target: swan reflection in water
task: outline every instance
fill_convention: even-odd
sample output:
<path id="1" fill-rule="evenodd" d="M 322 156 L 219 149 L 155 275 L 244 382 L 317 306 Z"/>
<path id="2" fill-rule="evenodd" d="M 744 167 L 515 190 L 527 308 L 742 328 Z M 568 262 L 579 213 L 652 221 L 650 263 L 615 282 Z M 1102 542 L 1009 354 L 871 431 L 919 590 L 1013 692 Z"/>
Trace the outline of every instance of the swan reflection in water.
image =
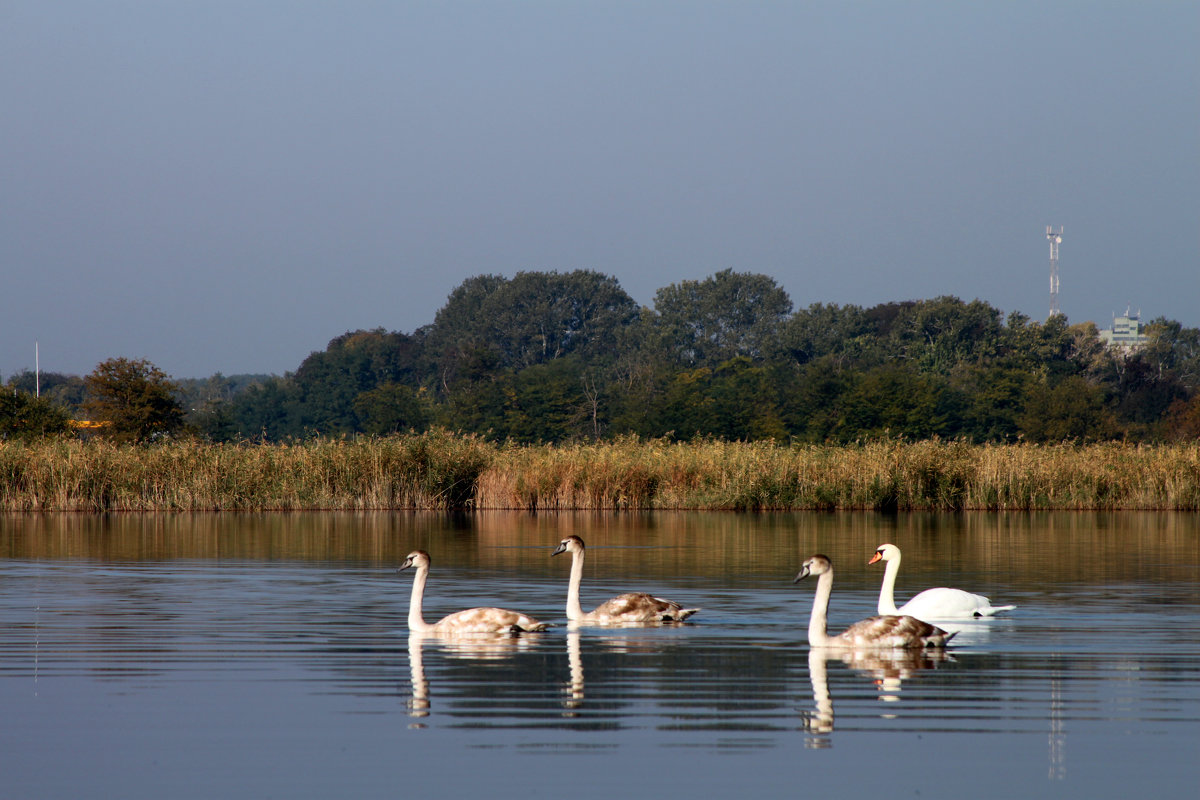
<path id="1" fill-rule="evenodd" d="M 595 629 L 589 622 L 568 622 L 566 635 L 569 675 L 569 680 L 563 684 L 563 698 L 564 718 L 578 716 L 577 710 L 582 706 L 585 698 L 585 687 L 583 661 L 581 650 L 581 632 L 584 628 Z M 661 640 L 618 635 L 590 635 L 588 639 L 606 652 L 623 654 L 655 652 L 661 649 Z M 604 628 L 662 628 L 662 622 L 649 622 L 637 623 L 625 622 L 625 623 L 605 625 Z"/>
<path id="2" fill-rule="evenodd" d="M 565 699 L 562 704 L 566 710 L 564 716 L 576 716 L 576 709 L 583 705 L 584 695 L 584 677 L 579 626 L 569 625 L 567 632 L 567 647 L 570 679 L 564 686 Z"/>
<path id="3" fill-rule="evenodd" d="M 424 671 L 422 645 L 426 637 L 419 633 L 412 632 L 408 639 L 408 651 L 412 692 L 407 705 L 408 712 L 411 717 L 419 718 L 428 717 L 430 708 L 429 693 L 429 684 Z"/>
<path id="4" fill-rule="evenodd" d="M 965 647 L 976 647 L 987 644 L 991 637 L 991 630 L 995 625 L 1003 626 L 1011 624 L 1011 620 L 1005 620 L 994 617 L 984 617 L 975 619 L 935 620 L 934 625 L 954 635 L 953 641 L 956 648 L 961 649 Z"/>
<path id="5" fill-rule="evenodd" d="M 425 675 L 423 659 L 423 646 L 428 642 L 436 646 L 449 658 L 480 660 L 501 660 L 534 646 L 536 642 L 529 638 L 507 633 L 435 633 L 411 631 L 408 638 L 408 653 L 410 670 L 411 696 L 407 704 L 409 715 L 416 718 L 428 717 L 431 708 L 429 682 Z"/>
<path id="6" fill-rule="evenodd" d="M 918 671 L 937 668 L 940 663 L 955 660 L 942 648 L 914 649 L 852 649 L 809 647 L 808 664 L 813 693 L 814 711 L 803 712 L 804 728 L 811 736 L 806 742 L 806 747 L 823 748 L 831 746 L 828 736 L 834 729 L 833 703 L 828 683 L 827 663 L 831 660 L 838 661 L 871 678 L 879 692 L 879 700 L 888 703 L 898 702 L 903 680 L 909 679 Z M 891 718 L 893 714 L 889 713 L 884 717 Z"/>

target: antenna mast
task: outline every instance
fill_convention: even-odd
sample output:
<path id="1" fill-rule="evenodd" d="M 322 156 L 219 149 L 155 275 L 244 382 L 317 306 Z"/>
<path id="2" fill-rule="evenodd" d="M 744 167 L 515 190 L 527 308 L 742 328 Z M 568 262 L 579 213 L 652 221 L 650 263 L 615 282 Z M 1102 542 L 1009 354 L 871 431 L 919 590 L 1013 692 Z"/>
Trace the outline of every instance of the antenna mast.
<path id="1" fill-rule="evenodd" d="M 1059 246 L 1062 240 L 1063 232 L 1062 225 L 1055 233 L 1052 226 L 1047 226 L 1046 235 L 1049 242 L 1050 254 L 1050 303 L 1049 316 L 1052 317 L 1061 313 L 1059 306 L 1059 277 L 1058 272 Z"/>

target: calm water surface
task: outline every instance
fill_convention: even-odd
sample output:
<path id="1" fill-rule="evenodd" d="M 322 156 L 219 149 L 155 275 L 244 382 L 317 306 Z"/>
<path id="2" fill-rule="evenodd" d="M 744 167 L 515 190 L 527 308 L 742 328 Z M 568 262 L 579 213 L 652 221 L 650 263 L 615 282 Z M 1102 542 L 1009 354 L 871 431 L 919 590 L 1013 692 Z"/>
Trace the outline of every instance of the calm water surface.
<path id="1" fill-rule="evenodd" d="M 731 794 L 1006 798 L 1188 796 L 1200 785 L 1200 519 L 1180 514 L 947 515 L 725 514 L 595 515 L 282 514 L 278 515 L 0 515 L 0 796 L 13 798 L 512 797 L 725 797 Z M 805 556 L 824 551 L 837 567 L 830 625 L 836 629 L 872 614 L 883 570 L 865 562 L 885 540 L 903 548 L 897 601 L 933 586 L 952 584 L 1019 607 L 1005 617 L 964 623 L 949 655 L 940 659 L 884 654 L 843 659 L 809 652 L 804 635 L 814 585 L 790 583 Z M 563 614 L 569 561 L 549 553 L 570 532 L 589 544 L 582 600 L 588 608 L 623 590 L 648 590 L 704 610 L 683 627 L 568 629 Z M 512 607 L 556 624 L 547 634 L 463 640 L 410 637 L 404 623 L 412 574 L 394 572 L 408 551 L 420 547 L 433 554 L 426 618 L 479 604 Z"/>

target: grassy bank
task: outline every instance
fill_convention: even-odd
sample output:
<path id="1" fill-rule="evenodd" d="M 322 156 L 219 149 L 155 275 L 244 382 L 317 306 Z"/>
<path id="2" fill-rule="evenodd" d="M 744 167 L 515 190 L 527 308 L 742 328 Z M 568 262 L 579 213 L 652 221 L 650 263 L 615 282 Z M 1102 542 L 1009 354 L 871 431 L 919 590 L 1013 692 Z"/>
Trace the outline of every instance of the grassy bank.
<path id="1" fill-rule="evenodd" d="M 534 447 L 495 445 L 476 438 L 438 432 L 376 439 L 326 440 L 286 446 L 167 444 L 144 448 L 65 440 L 40 444 L 0 443 L 0 511 L 172 511 L 322 509 L 660 509 L 783 510 L 813 509 L 938 510 L 1200 510 L 1200 445 L 1154 447 L 1113 444 L 1080 446 L 972 445 L 959 442 L 880 442 L 844 447 L 705 442 L 685 443 L 630 439 L 605 444 Z"/>

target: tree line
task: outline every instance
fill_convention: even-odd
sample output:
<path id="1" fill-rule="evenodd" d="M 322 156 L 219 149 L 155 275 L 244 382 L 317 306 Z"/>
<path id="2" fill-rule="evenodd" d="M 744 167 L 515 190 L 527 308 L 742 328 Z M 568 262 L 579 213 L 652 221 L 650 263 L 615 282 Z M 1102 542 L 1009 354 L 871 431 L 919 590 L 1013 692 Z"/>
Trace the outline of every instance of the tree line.
<path id="1" fill-rule="evenodd" d="M 475 276 L 456 287 L 431 323 L 407 334 L 380 329 L 346 332 L 284 376 L 241 376 L 172 381 L 147 362 L 113 358 L 87 377 L 42 375 L 42 398 L 32 401 L 30 372 L 12 377 L 0 402 L 0 437 L 72 430 L 70 420 L 87 419 L 95 426 L 86 433 L 137 441 L 184 433 L 215 441 L 284 441 L 310 437 L 421 431 L 435 427 L 526 443 L 601 440 L 625 436 L 840 443 L 883 437 L 962 439 L 975 442 L 1176 441 L 1200 438 L 1200 331 L 1160 317 L 1146 326 L 1147 344 L 1135 350 L 1106 347 L 1093 323 L 1071 324 L 1060 314 L 1043 321 L 950 296 L 865 307 L 817 303 L 796 311 L 787 293 L 768 275 L 728 271 L 658 289 L 651 307 L 640 307 L 610 275 L 582 270 Z"/>

